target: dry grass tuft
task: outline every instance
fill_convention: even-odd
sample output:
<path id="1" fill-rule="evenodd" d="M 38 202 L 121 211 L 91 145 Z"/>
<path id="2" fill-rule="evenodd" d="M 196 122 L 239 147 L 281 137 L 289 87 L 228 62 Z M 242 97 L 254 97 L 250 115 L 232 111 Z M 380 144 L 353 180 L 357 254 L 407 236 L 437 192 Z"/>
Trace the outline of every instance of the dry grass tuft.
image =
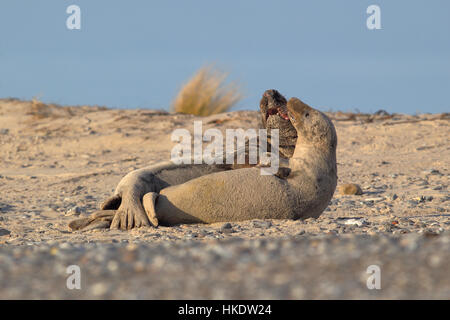
<path id="1" fill-rule="evenodd" d="M 231 109 L 243 97 L 237 85 L 233 84 L 224 84 L 228 74 L 219 71 L 211 67 L 202 67 L 180 90 L 172 105 L 172 110 L 176 112 L 204 116 L 225 112 Z"/>
<path id="2" fill-rule="evenodd" d="M 52 116 L 52 111 L 50 107 L 46 104 L 42 102 L 37 98 L 33 96 L 29 110 L 27 114 L 32 115 L 34 119 L 38 120 L 46 118 Z"/>
<path id="3" fill-rule="evenodd" d="M 28 110 L 26 114 L 32 116 L 31 120 L 40 120 L 44 119 L 49 118 L 53 119 L 63 117 L 72 116 L 73 112 L 70 107 L 64 107 L 54 104 L 47 104 L 39 100 L 38 98 L 34 97 L 29 105 Z"/>

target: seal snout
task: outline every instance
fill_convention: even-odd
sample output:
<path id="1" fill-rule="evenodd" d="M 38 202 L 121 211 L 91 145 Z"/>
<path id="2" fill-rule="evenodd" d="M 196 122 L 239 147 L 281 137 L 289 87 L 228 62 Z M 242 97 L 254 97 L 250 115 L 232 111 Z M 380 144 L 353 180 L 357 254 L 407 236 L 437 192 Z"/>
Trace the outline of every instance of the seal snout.
<path id="1" fill-rule="evenodd" d="M 295 126 L 301 122 L 298 121 L 304 117 L 309 117 L 309 115 L 313 109 L 301 101 L 300 99 L 293 97 L 288 101 L 287 106 L 288 114 L 289 118 L 293 124 Z"/>
<path id="2" fill-rule="evenodd" d="M 300 99 L 293 97 L 288 101 L 287 106 L 288 111 L 295 114 L 302 115 L 306 113 L 311 110 L 313 109 L 307 105 L 300 100 Z"/>

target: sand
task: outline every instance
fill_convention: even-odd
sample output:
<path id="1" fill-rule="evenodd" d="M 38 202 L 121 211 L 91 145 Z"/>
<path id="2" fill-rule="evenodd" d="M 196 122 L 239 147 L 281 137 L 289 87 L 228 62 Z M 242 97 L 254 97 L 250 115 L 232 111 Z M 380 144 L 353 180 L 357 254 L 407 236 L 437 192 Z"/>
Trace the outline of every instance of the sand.
<path id="1" fill-rule="evenodd" d="M 71 232 L 67 225 L 74 218 L 86 216 L 95 210 L 102 201 L 110 195 L 121 178 L 129 171 L 169 159 L 173 143 L 170 138 L 172 131 L 178 128 L 193 130 L 193 120 L 203 120 L 203 128 L 258 128 L 259 114 L 255 111 L 238 111 L 202 118 L 156 110 L 123 110 L 98 107 L 65 107 L 3 98 L 0 102 L 0 264 L 0 298 L 109 298 L 265 298 L 326 298 L 330 297 L 359 298 L 361 293 L 343 288 L 338 275 L 327 280 L 335 290 L 328 291 L 308 288 L 282 290 L 274 296 L 264 291 L 267 283 L 239 290 L 229 288 L 230 282 L 218 283 L 221 295 L 204 293 L 196 295 L 189 287 L 169 289 L 160 294 L 146 294 L 145 282 L 132 282 L 141 286 L 138 297 L 126 290 L 112 293 L 114 280 L 121 285 L 127 285 L 127 280 L 111 273 L 102 280 L 107 288 L 94 295 L 91 287 L 75 294 L 65 288 L 65 279 L 61 283 L 60 292 L 50 281 L 42 279 L 43 289 L 36 295 L 24 282 L 10 282 L 22 256 L 34 255 L 29 269 L 38 268 L 45 256 L 44 251 L 67 246 L 75 250 L 101 250 L 102 246 L 118 250 L 125 245 L 136 244 L 144 250 L 161 250 L 161 258 L 171 247 L 174 253 L 186 247 L 217 246 L 224 250 L 235 240 L 242 246 L 252 246 L 255 241 L 286 243 L 336 240 L 329 245 L 343 246 L 348 242 L 373 241 L 374 250 L 381 250 L 380 239 L 391 239 L 393 244 L 401 243 L 403 238 L 419 237 L 418 243 L 432 241 L 433 253 L 424 247 L 406 253 L 409 257 L 398 256 L 398 263 L 418 264 L 407 268 L 433 268 L 428 264 L 429 254 L 436 254 L 448 263 L 434 265 L 442 271 L 449 262 L 448 245 L 442 244 L 450 232 L 450 209 L 449 183 L 450 135 L 449 114 L 435 114 L 407 115 L 327 113 L 334 121 L 338 136 L 337 153 L 339 184 L 354 183 L 361 185 L 363 195 L 341 195 L 337 191 L 329 206 L 319 219 L 302 221 L 275 220 L 206 225 L 183 225 L 175 227 L 141 228 L 126 232 L 101 229 Z M 437 272 L 440 281 L 416 292 L 418 287 L 399 284 L 377 296 L 372 296 L 361 280 L 356 281 L 368 297 L 406 298 L 411 297 L 450 298 L 449 277 L 445 272 Z M 288 279 L 297 277 L 302 268 L 295 269 L 295 260 L 284 274 Z M 252 249 L 246 269 L 254 262 L 258 272 L 258 264 L 252 258 L 259 250 Z M 4 262 L 14 255 L 14 249 L 19 259 L 8 266 Z M 300 250 L 283 251 L 284 255 L 302 255 Z M 205 258 L 200 267 L 208 268 L 214 263 Z M 274 270 L 261 267 L 261 275 L 267 276 Z M 303 268 L 311 276 L 321 270 Z M 228 263 L 246 257 L 243 253 L 232 259 Z M 213 284 L 218 275 L 216 271 L 209 279 Z M 274 259 L 273 268 L 283 261 Z M 265 247 L 259 253 L 270 255 Z M 172 273 L 183 279 L 183 272 Z M 376 259 L 383 264 L 383 254 Z M 182 271 L 183 259 L 178 260 Z M 160 276 L 162 283 L 168 280 Z"/>

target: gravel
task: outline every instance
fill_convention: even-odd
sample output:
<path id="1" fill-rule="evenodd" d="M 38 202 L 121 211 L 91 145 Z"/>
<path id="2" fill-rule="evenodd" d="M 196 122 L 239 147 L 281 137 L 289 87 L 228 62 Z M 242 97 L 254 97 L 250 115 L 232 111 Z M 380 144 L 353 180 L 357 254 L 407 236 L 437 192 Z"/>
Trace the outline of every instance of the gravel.
<path id="1" fill-rule="evenodd" d="M 0 247 L 0 299 L 216 299 L 428 299 L 450 299 L 450 278 L 447 271 L 450 261 L 450 232 L 445 232 L 439 235 L 425 232 L 420 234 L 366 236 L 362 235 L 337 235 L 305 236 L 301 231 L 298 236 L 274 239 L 249 239 L 232 238 L 225 240 L 192 240 L 152 243 L 53 243 L 20 246 L 8 245 Z M 368 277 L 367 268 L 374 265 L 381 269 L 381 289 L 369 290 L 367 286 Z M 67 268 L 73 265 L 79 266 L 81 274 L 80 283 L 81 289 L 67 289 L 68 276 Z"/>

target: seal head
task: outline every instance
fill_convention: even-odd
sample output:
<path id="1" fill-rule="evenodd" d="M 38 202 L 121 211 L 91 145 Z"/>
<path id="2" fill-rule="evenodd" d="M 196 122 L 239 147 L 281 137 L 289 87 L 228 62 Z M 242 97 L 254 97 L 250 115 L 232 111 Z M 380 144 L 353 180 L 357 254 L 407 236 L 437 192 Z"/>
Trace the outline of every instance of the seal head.
<path id="1" fill-rule="evenodd" d="M 281 157 L 287 158 L 291 158 L 294 152 L 297 139 L 297 132 L 289 120 L 287 109 L 287 101 L 281 93 L 274 89 L 266 90 L 262 96 L 260 103 L 260 111 L 263 128 L 267 128 L 268 132 L 268 138 L 270 143 L 271 129 L 279 129 L 279 152 Z"/>
<path id="2" fill-rule="evenodd" d="M 319 111 L 310 107 L 299 99 L 294 97 L 290 99 L 287 105 L 289 119 L 297 131 L 299 139 L 302 139 L 302 143 L 306 145 L 312 145 L 317 148 L 328 149 L 332 153 L 336 153 L 337 141 L 337 136 L 335 128 L 331 120 L 326 115 Z"/>

